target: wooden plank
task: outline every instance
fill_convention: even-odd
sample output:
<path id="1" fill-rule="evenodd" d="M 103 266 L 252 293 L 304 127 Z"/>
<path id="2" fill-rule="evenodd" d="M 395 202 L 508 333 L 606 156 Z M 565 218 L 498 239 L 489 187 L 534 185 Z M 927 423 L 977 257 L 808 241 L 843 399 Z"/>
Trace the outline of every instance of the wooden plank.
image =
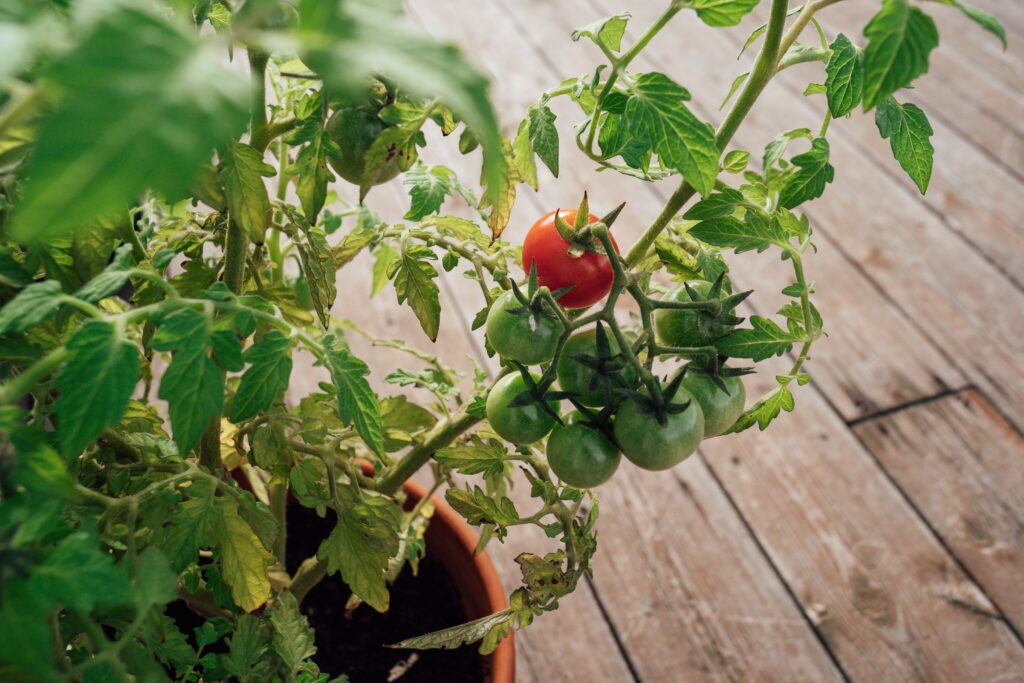
<path id="1" fill-rule="evenodd" d="M 864 154 L 861 146 L 844 135 L 832 136 L 832 161 L 838 174 L 826 197 L 804 206 L 815 228 L 831 237 L 847 258 L 858 264 L 915 325 L 946 352 L 950 360 L 1009 413 L 1016 424 L 1024 424 L 1024 317 L 1004 314 L 1008 311 L 1024 310 L 1024 294 L 1012 286 L 998 270 L 952 235 L 935 214 L 924 211 L 920 198 L 901 183 L 896 183 Z M 724 54 L 721 40 L 687 14 L 667 37 L 659 36 L 650 44 L 647 66 L 686 74 L 701 81 L 690 84 L 697 103 L 708 90 L 731 81 L 732 68 L 718 58 Z M 818 106 L 777 86 L 766 88 L 737 136 L 736 145 L 758 149 L 774 135 L 780 125 L 811 125 L 822 116 Z M 671 44 L 671 35 L 686 35 L 688 49 L 706 55 L 701 71 L 686 70 L 688 55 Z M 655 8 L 639 6 L 633 19 L 642 27 L 651 17 Z M 611 12 L 612 2 L 599 0 L 601 11 Z"/>
<path id="2" fill-rule="evenodd" d="M 854 430 L 865 446 L 878 460 L 994 602 L 1019 631 L 1024 630 L 1024 595 L 1019 588 L 1024 575 L 1024 469 L 1021 465 L 1024 440 L 977 391 L 972 390 L 916 406 L 858 424 Z"/>
<path id="3" fill-rule="evenodd" d="M 963 376 L 867 276 L 823 235 L 819 237 L 820 252 L 807 262 L 811 278 L 819 281 L 818 297 L 831 337 L 817 347 L 810 371 L 846 419 L 855 419 L 888 407 L 964 385 Z M 575 20 L 595 16 L 588 4 L 577 0 L 553 4 L 540 1 L 507 3 L 508 13 L 521 25 L 529 22 L 535 43 L 518 48 L 495 67 L 495 71 L 534 71 L 517 68 L 532 50 L 545 46 L 559 73 L 537 74 L 535 85 L 496 92 L 503 100 L 502 108 L 522 113 L 535 93 L 571 74 L 589 71 L 599 58 L 596 49 L 584 43 L 575 44 L 566 39 Z M 581 115 L 560 99 L 551 103 L 563 128 L 561 151 L 562 164 L 575 164 L 556 182 L 542 183 L 542 193 L 561 190 L 551 201 L 572 202 L 585 187 L 596 201 L 611 205 L 628 189 L 627 207 L 614 230 L 630 239 L 641 232 L 646 221 L 659 212 L 675 180 L 639 185 L 616 174 L 594 172 L 573 144 L 568 124 L 579 119 Z M 779 290 L 791 281 L 790 266 L 770 257 L 744 255 L 730 258 L 739 287 L 758 289 L 752 301 L 761 314 L 773 311 L 784 301 Z M 509 230 L 510 240 L 530 220 L 524 216 Z M 689 66 L 677 66 L 676 73 L 696 74 Z M 707 90 L 705 83 L 688 84 Z"/>
<path id="4" fill-rule="evenodd" d="M 670 473 L 643 473 L 626 463 L 613 480 L 601 488 L 605 514 L 600 523 L 601 547 L 595 560 L 595 581 L 601 598 L 613 621 L 641 680 L 731 680 L 755 678 L 838 680 L 840 675 L 701 460 L 693 459 L 686 467 L 689 473 L 681 483 Z M 447 37 L 455 37 L 474 54 L 483 54 L 475 40 L 485 39 L 493 46 L 482 59 L 486 64 L 501 64 L 502 50 L 495 46 L 509 46 L 498 28 L 483 38 L 451 33 L 467 25 L 506 26 L 497 6 L 482 2 L 471 10 L 463 6 L 446 11 L 433 4 L 421 17 L 432 30 L 448 29 Z M 679 548 L 700 548 L 705 560 L 691 565 L 679 559 Z M 533 59 L 520 64 L 519 73 L 538 75 L 544 67 Z M 564 172 L 571 177 L 576 171 L 569 158 L 563 158 Z M 450 156 L 444 162 L 457 166 L 458 159 Z"/>
<path id="5" fill-rule="evenodd" d="M 1024 681 L 1024 647 L 1003 621 L 990 617 L 994 607 L 979 587 L 963 572 L 813 388 L 798 393 L 798 412 L 773 424 L 769 439 L 753 431 L 705 442 L 702 450 L 785 580 L 815 622 L 821 635 L 851 681 Z"/>

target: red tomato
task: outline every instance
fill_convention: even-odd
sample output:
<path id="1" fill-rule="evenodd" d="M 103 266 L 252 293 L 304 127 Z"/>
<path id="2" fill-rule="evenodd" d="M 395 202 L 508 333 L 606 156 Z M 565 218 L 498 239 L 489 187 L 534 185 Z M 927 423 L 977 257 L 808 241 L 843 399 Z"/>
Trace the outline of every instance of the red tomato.
<path id="1" fill-rule="evenodd" d="M 558 299 L 560 303 L 565 308 L 585 308 L 603 298 L 610 291 L 614 275 L 611 264 L 605 255 L 587 252 L 575 259 L 568 254 L 569 244 L 559 234 L 555 225 L 555 212 L 553 211 L 542 217 L 532 226 L 523 243 L 523 269 L 528 274 L 533 263 L 536 267 L 539 284 L 553 291 L 570 286 L 574 287 Z M 558 214 L 572 226 L 578 213 L 572 209 L 559 209 Z M 590 222 L 599 221 L 598 216 L 590 215 Z M 618 246 L 612 236 L 613 245 L 618 253 Z"/>

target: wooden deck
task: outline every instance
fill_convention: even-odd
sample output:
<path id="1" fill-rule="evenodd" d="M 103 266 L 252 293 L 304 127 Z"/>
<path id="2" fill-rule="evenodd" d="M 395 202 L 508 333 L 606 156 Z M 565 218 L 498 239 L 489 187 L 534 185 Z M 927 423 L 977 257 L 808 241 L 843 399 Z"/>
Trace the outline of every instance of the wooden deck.
<path id="1" fill-rule="evenodd" d="M 780 419 L 766 435 L 750 432 L 707 442 L 700 454 L 667 473 L 647 473 L 627 465 L 602 489 L 601 541 L 593 581 L 518 636 L 521 682 L 832 681 L 1024 681 L 1024 234 L 1024 4 L 1011 0 L 971 0 L 1002 18 L 1012 39 L 1008 52 L 950 8 L 932 5 L 944 42 L 933 55 L 931 72 L 909 96 L 926 110 L 935 129 L 936 165 L 928 197 L 923 199 L 897 166 L 869 116 L 834 122 L 830 135 L 837 177 L 824 198 L 807 205 L 820 251 L 808 264 L 830 336 L 818 345 L 810 369 L 814 381 L 797 392 L 797 411 Z M 493 91 L 509 133 L 541 91 L 598 63 L 596 50 L 567 38 L 572 27 L 627 8 L 634 12 L 633 30 L 646 26 L 663 3 L 637 0 L 414 0 L 411 19 L 459 43 L 498 82 Z M 573 206 L 586 188 L 598 210 L 629 202 L 616 227 L 620 242 L 629 243 L 662 206 L 674 183 L 646 185 L 594 169 L 572 146 L 570 131 L 579 114 L 557 108 L 562 139 L 560 179 L 543 174 L 539 193 L 522 189 L 506 238 L 519 241 L 533 217 L 556 206 Z M 717 104 L 749 59 L 734 60 L 747 29 L 763 20 L 764 6 L 740 28 L 711 30 L 684 16 L 657 38 L 634 68 L 664 70 L 691 89 L 699 116 L 718 121 Z M 368 301 L 370 262 L 362 259 L 342 271 L 336 315 L 352 318 L 380 335 L 426 341 L 408 310 L 397 310 L 390 289 Z M 793 70 L 767 88 L 735 143 L 756 151 L 780 129 L 819 122 L 821 103 L 799 96 L 808 77 Z M 465 317 L 480 308 L 479 293 L 454 274 L 444 280 L 440 356 L 468 368 L 465 355 L 489 364 Z M 757 288 L 756 311 L 774 311 L 772 293 L 785 284 L 785 265 L 768 258 L 745 259 L 740 286 Z M 520 534 L 489 548 L 511 588 L 519 582 L 512 558 L 522 550 L 548 547 L 543 535 Z M 857 34 L 877 2 L 849 2 L 823 12 L 825 30 Z M 386 219 L 399 220 L 408 202 L 401 185 L 374 190 L 367 202 Z M 404 359 L 357 345 L 379 379 Z M 429 151 L 427 161 L 465 170 L 466 164 L 450 147 Z"/>

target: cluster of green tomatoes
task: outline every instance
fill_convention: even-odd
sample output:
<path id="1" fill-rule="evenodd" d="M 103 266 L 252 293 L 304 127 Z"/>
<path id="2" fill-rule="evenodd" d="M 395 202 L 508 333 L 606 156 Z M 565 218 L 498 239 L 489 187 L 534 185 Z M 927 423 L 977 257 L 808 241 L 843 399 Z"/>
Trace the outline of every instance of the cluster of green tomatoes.
<path id="1" fill-rule="evenodd" d="M 566 484 L 580 488 L 596 487 L 610 479 L 624 457 L 645 470 L 668 470 L 695 452 L 702 439 L 726 433 L 744 410 L 745 390 L 738 372 L 706 371 L 696 359 L 661 387 L 661 401 L 653 402 L 640 378 L 637 357 L 621 345 L 633 343 L 618 329 L 611 330 L 599 320 L 564 339 L 564 318 L 551 312 L 552 298 L 564 309 L 584 309 L 603 298 L 610 292 L 615 275 L 607 255 L 591 244 L 580 248 L 568 230 L 599 221 L 594 215 L 581 222 L 576 211 L 560 210 L 540 218 L 523 241 L 523 268 L 531 273 L 531 290 L 546 286 L 553 296 L 546 299 L 516 287 L 500 296 L 491 307 L 485 324 L 488 342 L 507 364 L 519 369 L 498 380 L 487 397 L 486 412 L 492 429 L 509 443 L 526 446 L 547 437 L 546 454 L 550 469 Z M 705 347 L 732 327 L 698 309 L 657 308 L 652 318 L 659 343 L 667 347 Z M 707 300 L 718 295 L 722 284 L 696 280 L 679 285 L 664 297 L 678 302 Z M 552 362 L 559 391 L 545 391 L 543 376 L 527 366 L 543 366 L 549 375 Z M 566 399 L 576 408 L 563 416 L 559 406 Z"/>

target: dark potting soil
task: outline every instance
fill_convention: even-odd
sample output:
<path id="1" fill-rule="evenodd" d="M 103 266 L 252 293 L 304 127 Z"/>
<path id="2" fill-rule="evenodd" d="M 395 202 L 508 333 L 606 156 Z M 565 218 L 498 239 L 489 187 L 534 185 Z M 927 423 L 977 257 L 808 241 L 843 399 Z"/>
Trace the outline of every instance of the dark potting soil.
<path id="1" fill-rule="evenodd" d="M 327 577 L 306 596 L 301 608 L 315 631 L 317 651 L 313 658 L 322 671 L 333 675 L 346 674 L 352 683 L 385 683 L 395 667 L 407 667 L 403 676 L 393 679 L 398 683 L 481 683 L 484 679 L 484 662 L 473 644 L 453 650 L 393 650 L 384 645 L 465 622 L 466 612 L 457 588 L 441 563 L 430 556 L 428 546 L 428 554 L 419 564 L 417 576 L 407 566 L 390 589 L 390 610 L 382 615 L 365 604 L 346 616 L 345 606 L 351 592 L 338 575 Z M 314 554 L 321 541 L 334 527 L 333 513 L 322 519 L 312 510 L 293 504 L 289 509 L 287 549 L 288 569 L 293 574 L 301 560 Z"/>

